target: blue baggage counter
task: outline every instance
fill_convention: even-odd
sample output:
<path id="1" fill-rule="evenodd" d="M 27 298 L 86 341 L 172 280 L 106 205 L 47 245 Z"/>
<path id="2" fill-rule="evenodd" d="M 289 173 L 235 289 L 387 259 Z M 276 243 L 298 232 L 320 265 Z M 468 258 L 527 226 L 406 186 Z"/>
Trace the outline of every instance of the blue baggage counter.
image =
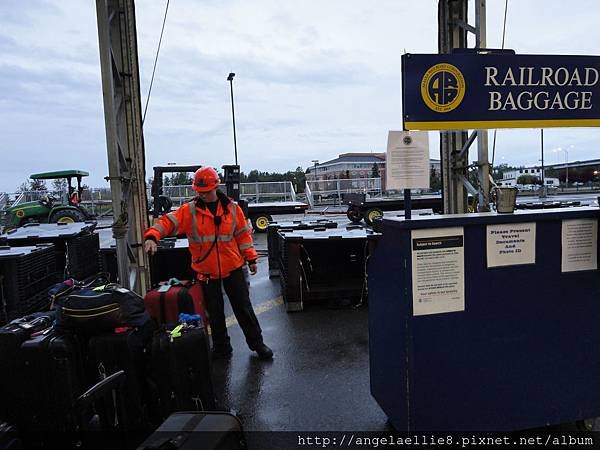
<path id="1" fill-rule="evenodd" d="M 600 274 L 597 269 L 599 208 L 582 208 L 518 211 L 513 214 L 484 213 L 464 215 L 419 216 L 407 221 L 401 218 L 383 219 L 383 233 L 368 268 L 369 298 L 370 381 L 372 394 L 398 431 L 503 431 L 524 429 L 600 416 Z"/>

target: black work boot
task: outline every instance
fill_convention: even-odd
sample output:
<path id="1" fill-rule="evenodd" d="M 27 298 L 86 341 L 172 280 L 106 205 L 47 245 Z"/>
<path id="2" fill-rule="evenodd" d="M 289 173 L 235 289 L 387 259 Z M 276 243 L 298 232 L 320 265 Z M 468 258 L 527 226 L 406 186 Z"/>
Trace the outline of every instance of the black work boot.
<path id="1" fill-rule="evenodd" d="M 214 345 L 212 349 L 212 358 L 213 360 L 224 359 L 231 357 L 232 353 L 232 348 L 230 344 L 225 344 L 227 345 Z"/>
<path id="2" fill-rule="evenodd" d="M 268 346 L 261 342 L 261 343 L 253 346 L 252 350 L 256 352 L 261 360 L 269 360 L 273 358 L 273 352 Z"/>

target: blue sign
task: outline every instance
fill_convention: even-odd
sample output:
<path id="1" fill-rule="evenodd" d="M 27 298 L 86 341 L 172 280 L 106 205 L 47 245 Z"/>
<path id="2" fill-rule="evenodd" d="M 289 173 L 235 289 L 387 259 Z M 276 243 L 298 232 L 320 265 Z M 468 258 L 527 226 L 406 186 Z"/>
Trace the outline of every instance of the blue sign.
<path id="1" fill-rule="evenodd" d="M 468 52 L 448 54 L 406 54 L 402 56 L 402 101 L 404 130 L 439 130 L 509 128 L 587 127 L 600 126 L 600 57 L 589 56 L 525 55 Z"/>

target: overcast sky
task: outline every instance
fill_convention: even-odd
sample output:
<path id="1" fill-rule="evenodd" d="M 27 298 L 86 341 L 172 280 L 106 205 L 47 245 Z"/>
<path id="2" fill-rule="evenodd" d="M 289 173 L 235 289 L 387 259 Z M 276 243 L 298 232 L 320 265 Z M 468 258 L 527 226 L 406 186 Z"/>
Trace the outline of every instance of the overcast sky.
<path id="1" fill-rule="evenodd" d="M 166 28 L 145 127 L 145 142 L 148 177 L 152 166 L 170 162 L 218 166 L 234 163 L 228 72 L 235 72 L 234 88 L 239 161 L 243 170 L 284 171 L 310 166 L 313 159 L 326 161 L 346 152 L 384 152 L 388 130 L 401 130 L 400 59 L 401 53 L 437 53 L 437 0 L 305 0 L 293 1 L 257 0 L 171 0 Z M 22 0 L 0 2 L 0 191 L 12 192 L 34 172 L 72 168 L 87 170 L 92 174 L 87 183 L 94 187 L 106 186 L 107 164 L 95 8 L 93 0 Z M 555 0 L 508 0 L 506 46 L 520 53 L 598 55 L 600 38 L 600 2 L 594 0 L 570 2 Z M 138 0 L 136 4 L 142 95 L 145 102 L 166 0 Z M 545 134 L 546 162 L 565 161 L 565 154 L 552 149 L 567 148 L 570 160 L 600 158 L 599 129 L 546 129 Z M 539 130 L 498 130 L 495 163 L 536 164 L 540 156 Z M 488 0 L 488 48 L 501 47 L 504 0 Z M 439 158 L 437 132 L 430 135 L 432 157 Z M 493 135 L 490 131 L 490 159 Z"/>

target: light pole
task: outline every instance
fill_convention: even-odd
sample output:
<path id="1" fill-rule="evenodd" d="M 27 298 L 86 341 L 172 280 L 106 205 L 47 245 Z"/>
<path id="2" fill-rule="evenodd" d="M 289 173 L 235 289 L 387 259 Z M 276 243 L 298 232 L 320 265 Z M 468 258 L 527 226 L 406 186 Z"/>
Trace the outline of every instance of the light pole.
<path id="1" fill-rule="evenodd" d="M 315 183 L 317 180 L 317 166 L 319 162 L 319 160 L 312 160 L 312 161 L 314 164 L 314 177 Z"/>
<path id="2" fill-rule="evenodd" d="M 234 141 L 235 161 L 235 165 L 238 165 L 237 148 L 236 136 L 235 119 L 234 105 L 233 90 L 233 79 L 235 75 L 235 73 L 229 73 L 227 79 L 230 83 L 231 101 L 232 110 L 233 132 Z"/>

